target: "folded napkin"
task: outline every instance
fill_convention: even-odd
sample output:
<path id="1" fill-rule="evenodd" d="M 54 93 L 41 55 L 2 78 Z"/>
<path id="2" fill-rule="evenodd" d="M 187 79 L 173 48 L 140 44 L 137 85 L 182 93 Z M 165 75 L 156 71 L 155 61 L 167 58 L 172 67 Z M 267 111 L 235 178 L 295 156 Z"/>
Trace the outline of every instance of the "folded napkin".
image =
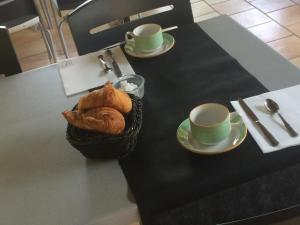
<path id="1" fill-rule="evenodd" d="M 279 90 L 244 99 L 248 106 L 250 107 L 260 120 L 260 121 L 271 133 L 279 142 L 279 145 L 275 147 L 271 146 L 259 129 L 249 118 L 241 107 L 237 101 L 232 101 L 231 103 L 236 111 L 241 115 L 249 131 L 263 152 L 264 153 L 268 153 L 286 148 L 291 146 L 300 145 L 300 136 L 296 137 L 291 137 L 288 133 L 283 123 L 277 114 L 272 115 L 265 109 L 264 105 L 264 101 L 268 98 L 272 99 L 279 105 L 280 109 L 279 111 L 281 114 L 294 129 L 300 134 L 300 90 L 300 85 L 295 86 Z"/>
<path id="2" fill-rule="evenodd" d="M 65 91 L 66 96 L 70 96 L 102 85 L 109 81 L 113 81 L 118 79 L 113 70 L 106 73 L 104 71 L 104 67 L 99 61 L 97 57 L 98 55 L 102 54 L 106 60 L 107 64 L 112 67 L 111 65 L 111 61 L 107 58 L 104 50 L 100 50 L 100 51 L 77 57 L 65 60 L 59 63 L 59 69 L 61 77 Z M 120 68 L 122 75 L 133 74 L 135 73 L 128 61 L 120 47 L 116 47 L 111 50 L 113 55 L 116 61 Z"/>

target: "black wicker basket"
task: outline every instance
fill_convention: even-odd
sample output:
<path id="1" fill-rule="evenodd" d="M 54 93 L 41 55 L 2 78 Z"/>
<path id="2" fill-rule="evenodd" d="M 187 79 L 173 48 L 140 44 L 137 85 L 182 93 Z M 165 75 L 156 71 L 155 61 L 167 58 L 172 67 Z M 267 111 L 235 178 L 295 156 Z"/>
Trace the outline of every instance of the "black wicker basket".
<path id="1" fill-rule="evenodd" d="M 72 146 L 81 152 L 84 156 L 88 158 L 101 159 L 118 159 L 124 157 L 134 150 L 137 141 L 137 137 L 141 127 L 142 123 L 142 101 L 138 98 L 133 95 L 130 95 L 132 102 L 132 110 L 129 114 L 125 115 L 126 126 L 124 131 L 122 134 L 113 136 L 91 131 L 84 130 L 76 127 L 68 123 L 66 134 L 66 138 Z M 77 104 L 73 109 L 73 110 L 77 110 Z"/>

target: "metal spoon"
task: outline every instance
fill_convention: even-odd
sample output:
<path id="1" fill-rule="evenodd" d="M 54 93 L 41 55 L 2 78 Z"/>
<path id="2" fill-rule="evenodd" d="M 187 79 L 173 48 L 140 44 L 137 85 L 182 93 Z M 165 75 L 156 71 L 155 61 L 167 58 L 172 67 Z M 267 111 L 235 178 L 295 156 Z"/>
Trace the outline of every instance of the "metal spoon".
<path id="1" fill-rule="evenodd" d="M 274 100 L 270 99 L 266 99 L 264 104 L 267 110 L 271 112 L 272 113 L 277 113 L 280 118 L 284 124 L 287 130 L 290 135 L 290 136 L 294 137 L 298 136 L 298 134 L 289 124 L 282 116 L 278 111 L 279 111 L 279 106 Z"/>
<path id="2" fill-rule="evenodd" d="M 112 70 L 112 68 L 108 66 L 103 56 L 104 55 L 99 55 L 98 58 L 100 62 L 101 62 L 104 67 L 104 72 L 107 73 Z"/>

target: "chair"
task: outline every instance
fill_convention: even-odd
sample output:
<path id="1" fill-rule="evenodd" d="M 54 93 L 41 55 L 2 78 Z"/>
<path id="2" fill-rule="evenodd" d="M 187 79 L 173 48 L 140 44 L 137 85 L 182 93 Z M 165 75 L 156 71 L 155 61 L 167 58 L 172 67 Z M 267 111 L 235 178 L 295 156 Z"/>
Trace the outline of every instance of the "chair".
<path id="1" fill-rule="evenodd" d="M 69 24 L 79 55 L 86 54 L 100 49 L 116 43 L 124 41 L 124 34 L 128 31 L 141 24 L 148 23 L 158 23 L 164 28 L 176 26 L 180 26 L 184 24 L 193 23 L 193 17 L 190 2 L 189 0 L 128 0 L 124 1 L 120 0 L 88 0 L 65 17 L 65 19 Z M 171 5 L 170 10 L 157 14 L 151 15 L 134 20 L 129 21 L 119 25 L 91 35 L 90 30 L 101 25 L 107 24 L 113 21 L 118 20 L 121 18 L 128 18 L 135 15 L 162 7 L 166 7 Z"/>
<path id="2" fill-rule="evenodd" d="M 57 5 L 59 12 L 66 10 L 70 10 L 74 9 L 85 2 L 87 0 L 56 0 L 57 4 Z"/>
<path id="3" fill-rule="evenodd" d="M 57 27 L 58 29 L 59 21 L 56 14 L 57 13 L 59 17 L 62 17 L 63 11 L 67 11 L 75 9 L 77 7 L 85 2 L 87 0 L 50 0 L 50 3 L 53 15 Z M 51 20 L 50 16 L 47 1 L 49 0 L 39 0 L 40 3 L 45 16 L 49 26 L 52 26 Z"/>
<path id="4" fill-rule="evenodd" d="M 3 26 L 0 26 L 0 50 L 1 48 L 0 55 L 0 74 L 5 74 L 3 75 L 8 76 L 16 74 L 22 72 L 16 55 L 12 44 L 10 38 L 7 28 Z"/>
<path id="5" fill-rule="evenodd" d="M 62 30 L 60 30 L 60 25 L 63 20 L 64 22 L 63 15 L 66 13 L 68 13 L 68 11 L 73 10 L 77 7 L 85 2 L 87 0 L 50 0 L 50 4 L 52 13 L 55 23 L 56 27 L 59 32 L 59 36 L 63 49 L 65 55 L 68 59 L 68 53 Z M 47 1 L 49 0 L 39 0 L 41 7 L 43 11 L 49 27 L 52 27 L 51 16 L 50 17 Z"/>
<path id="6" fill-rule="evenodd" d="M 57 28 L 58 28 L 59 22 L 59 18 L 57 18 L 57 13 L 59 17 L 62 17 L 63 16 L 63 12 L 66 11 L 72 10 L 79 6 L 81 4 L 85 2 L 87 0 L 50 0 L 50 4 L 52 12 Z M 49 0 L 38 0 L 46 20 L 48 24 L 49 28 L 52 28 L 52 22 L 50 12 L 48 5 Z"/>
<path id="7" fill-rule="evenodd" d="M 46 31 L 43 25 L 40 20 L 39 13 L 34 4 L 33 0 L 5 0 L 0 2 L 0 26 L 4 26 L 7 27 L 9 33 L 11 33 L 31 27 L 37 25 L 40 30 L 44 40 L 48 53 L 50 59 L 56 60 L 54 49 L 52 43 L 52 37 L 50 31 Z"/>

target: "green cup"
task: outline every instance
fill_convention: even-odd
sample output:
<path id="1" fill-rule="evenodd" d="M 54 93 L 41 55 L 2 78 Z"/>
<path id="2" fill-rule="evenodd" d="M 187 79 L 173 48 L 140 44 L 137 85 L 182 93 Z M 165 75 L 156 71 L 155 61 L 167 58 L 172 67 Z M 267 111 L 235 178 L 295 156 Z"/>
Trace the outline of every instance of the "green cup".
<path id="1" fill-rule="evenodd" d="M 162 46 L 163 42 L 163 38 L 162 29 L 160 25 L 156 24 L 145 24 L 137 27 L 132 31 L 134 32 L 126 32 L 125 36 L 126 42 L 127 47 L 133 48 L 131 49 L 138 52 L 150 52 L 154 51 L 158 49 Z"/>
<path id="2" fill-rule="evenodd" d="M 200 105 L 194 108 L 190 113 L 189 118 L 192 136 L 196 139 L 199 143 L 207 145 L 214 145 L 228 137 L 231 131 L 230 113 L 227 107 L 220 104 L 212 103 L 208 103 L 206 104 Z"/>

